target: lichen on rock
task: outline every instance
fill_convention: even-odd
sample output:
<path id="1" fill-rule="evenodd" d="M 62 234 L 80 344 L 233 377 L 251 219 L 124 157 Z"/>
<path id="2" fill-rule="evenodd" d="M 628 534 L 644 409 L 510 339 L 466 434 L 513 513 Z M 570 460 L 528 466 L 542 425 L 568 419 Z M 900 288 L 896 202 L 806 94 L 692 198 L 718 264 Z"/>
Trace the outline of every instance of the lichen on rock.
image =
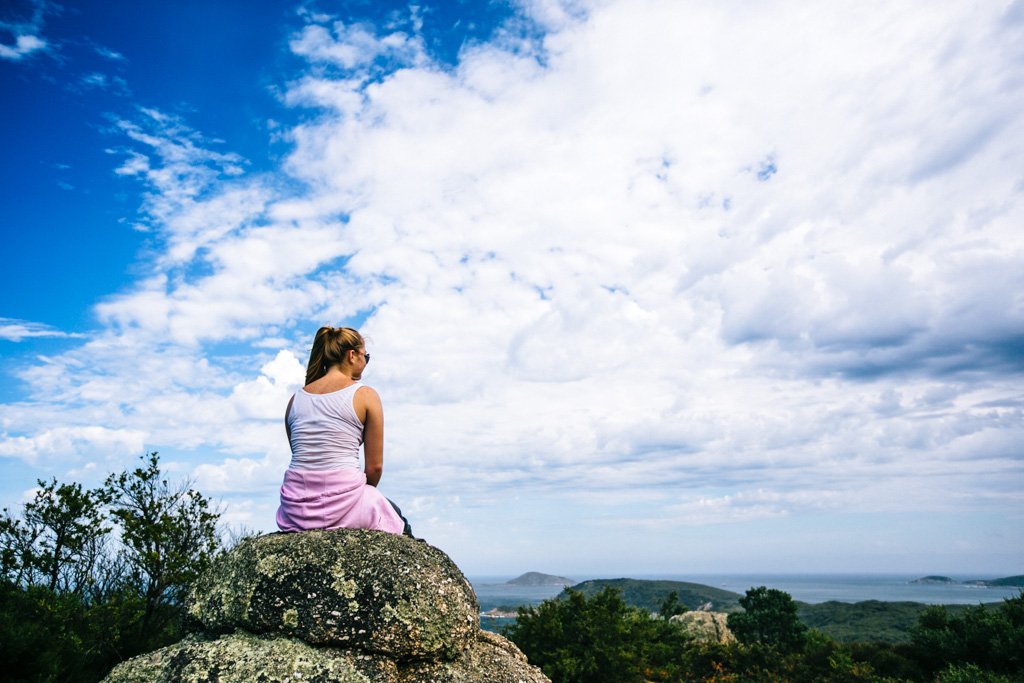
<path id="1" fill-rule="evenodd" d="M 194 634 L 177 644 L 117 665 L 105 681 L 109 683 L 240 681 L 333 681 L 347 683 L 550 683 L 540 670 L 530 665 L 516 646 L 502 637 L 479 630 L 477 599 L 468 581 L 445 553 L 425 543 L 388 533 L 356 530 L 337 530 L 268 535 L 247 540 L 215 561 L 211 569 L 196 583 L 185 606 Z"/>
<path id="2" fill-rule="evenodd" d="M 362 530 L 341 530 L 267 535 L 246 541 L 220 559 L 193 589 L 187 608 L 189 615 L 209 632 L 225 632 L 239 627 L 257 633 L 280 632 L 319 645 L 340 645 L 395 657 L 436 656 L 452 658 L 468 645 L 478 627 L 478 607 L 471 586 L 451 560 L 437 548 L 394 535 Z"/>
<path id="3" fill-rule="evenodd" d="M 363 674 L 343 651 L 317 648 L 298 640 L 281 637 L 261 637 L 240 632 L 212 640 L 189 638 L 176 644 L 119 664 L 103 683 L 202 683 L 215 680 L 221 683 L 250 683 L 254 681 L 269 683 L 303 681 L 307 683 L 372 683 L 372 679 Z"/>
<path id="4" fill-rule="evenodd" d="M 549 683 L 549 679 L 537 668 L 530 665 L 525 655 L 512 643 L 500 635 L 481 630 L 475 643 L 456 661 L 420 662 L 409 665 L 401 673 L 399 683 Z"/>

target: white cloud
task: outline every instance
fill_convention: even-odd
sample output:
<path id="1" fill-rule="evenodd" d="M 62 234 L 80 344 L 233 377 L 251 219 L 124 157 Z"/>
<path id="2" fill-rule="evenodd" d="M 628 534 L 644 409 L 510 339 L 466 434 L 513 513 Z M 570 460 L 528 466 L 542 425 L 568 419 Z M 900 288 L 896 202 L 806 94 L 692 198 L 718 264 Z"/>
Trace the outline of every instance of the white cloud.
<path id="1" fill-rule="evenodd" d="M 68 338 L 77 338 L 83 335 L 64 332 L 42 323 L 0 317 L 0 339 L 15 342 L 19 342 L 31 338 L 47 337 Z"/>
<path id="2" fill-rule="evenodd" d="M 12 61 L 19 61 L 27 56 L 39 51 L 45 50 L 47 44 L 45 40 L 36 35 L 17 35 L 13 45 L 9 45 L 0 43 L 0 58 Z"/>
<path id="3" fill-rule="evenodd" d="M 291 50 L 310 61 L 284 100 L 323 111 L 290 131 L 293 151 L 276 175 L 247 176 L 245 162 L 171 116 L 151 110 L 117 124 L 132 143 L 118 172 L 146 182 L 148 220 L 163 245 L 150 275 L 97 307 L 103 331 L 83 346 L 22 371 L 35 403 L 7 405 L 0 417 L 30 443 L 56 412 L 144 435 L 148 443 L 218 454 L 194 470 L 200 483 L 214 493 L 273 496 L 288 454 L 280 419 L 318 325 L 363 320 L 375 358 L 365 378 L 383 395 L 388 418 L 385 485 L 390 495 L 429 515 L 432 534 L 461 542 L 481 532 L 467 516 L 443 521 L 446 499 L 461 497 L 454 510 L 487 509 L 515 492 L 530 492 L 577 521 L 594 511 L 659 529 L 848 513 L 983 509 L 1009 514 L 1019 502 L 1005 484 L 1021 475 L 1023 288 L 1021 65 L 1012 27 L 998 10 L 964 3 L 783 5 L 762 8 L 651 2 L 593 3 L 527 3 L 537 41 L 518 18 L 494 43 L 466 48 L 454 69 L 430 63 L 422 37 L 319 17 L 292 39 Z"/>
<path id="4" fill-rule="evenodd" d="M 93 45 L 95 52 L 102 57 L 111 61 L 120 62 L 126 60 L 125 56 L 121 53 L 101 45 Z"/>
<path id="5" fill-rule="evenodd" d="M 673 504 L 665 507 L 670 518 L 657 521 L 660 526 L 670 528 L 677 525 L 702 525 L 728 522 L 730 523 L 792 515 L 794 509 L 799 510 L 829 508 L 828 502 L 835 494 L 828 491 L 801 492 L 785 494 L 772 491 L 757 490 L 715 497 L 699 497 L 680 504 Z"/>
<path id="6" fill-rule="evenodd" d="M 234 387 L 230 399 L 240 416 L 270 419 L 283 418 L 282 405 L 286 404 L 291 394 L 302 386 L 305 375 L 305 367 L 291 352 L 283 350 L 271 361 L 263 365 L 260 376 L 254 380 L 239 384 Z"/>
<path id="7" fill-rule="evenodd" d="M 19 61 L 32 54 L 46 51 L 50 45 L 41 35 L 44 23 L 44 15 L 49 9 L 44 0 L 31 0 L 22 6 L 13 6 L 5 8 L 4 18 L 0 22 L 0 32 L 7 40 L 0 42 L 0 59 Z"/>
<path id="8" fill-rule="evenodd" d="M 371 27 L 350 25 L 337 21 L 328 28 L 319 24 L 308 24 L 291 43 L 291 51 L 315 63 L 329 63 L 348 70 L 371 65 L 380 57 L 407 62 L 424 62 L 426 58 L 421 41 L 417 37 L 398 32 L 378 36 Z"/>
<path id="9" fill-rule="evenodd" d="M 106 90 L 121 95 L 127 95 L 131 93 L 125 80 L 121 77 L 99 72 L 91 72 L 81 76 L 76 83 L 69 83 L 67 87 L 72 90 L 78 92 L 93 90 Z M 122 174 L 126 173 L 122 170 Z"/>
<path id="10" fill-rule="evenodd" d="M 9 457 L 19 457 L 34 463 L 41 455 L 65 459 L 86 457 L 90 454 L 101 452 L 116 456 L 139 453 L 143 447 L 143 433 L 134 430 L 112 429 L 96 426 L 62 426 L 42 431 L 29 437 L 4 434 L 0 437 L 0 456 Z"/>

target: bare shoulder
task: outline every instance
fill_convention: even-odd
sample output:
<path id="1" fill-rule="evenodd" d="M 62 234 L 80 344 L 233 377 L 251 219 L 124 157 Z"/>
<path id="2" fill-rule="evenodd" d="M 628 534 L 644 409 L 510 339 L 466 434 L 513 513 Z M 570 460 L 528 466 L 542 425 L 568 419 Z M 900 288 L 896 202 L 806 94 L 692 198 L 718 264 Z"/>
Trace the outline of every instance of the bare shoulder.
<path id="1" fill-rule="evenodd" d="M 383 410 L 380 398 L 377 392 L 371 387 L 363 385 L 356 392 L 353 398 L 353 406 L 357 415 L 361 422 L 365 425 L 372 423 L 377 424 L 381 424 L 383 419 Z"/>
<path id="2" fill-rule="evenodd" d="M 373 407 L 381 407 L 381 400 L 377 391 L 371 387 L 366 385 L 358 387 L 354 397 L 357 404 L 372 408 Z"/>
<path id="3" fill-rule="evenodd" d="M 373 388 L 367 385 L 363 385 L 359 387 L 356 393 L 356 397 L 361 396 L 365 398 L 371 398 L 376 399 L 378 402 L 380 399 L 378 392 Z"/>

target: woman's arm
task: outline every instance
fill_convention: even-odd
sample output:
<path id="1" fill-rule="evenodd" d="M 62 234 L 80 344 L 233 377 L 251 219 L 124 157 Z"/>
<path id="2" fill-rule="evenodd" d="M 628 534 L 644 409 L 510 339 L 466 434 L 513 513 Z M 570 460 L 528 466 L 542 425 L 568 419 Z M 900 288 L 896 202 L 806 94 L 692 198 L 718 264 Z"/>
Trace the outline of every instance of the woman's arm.
<path id="1" fill-rule="evenodd" d="M 289 401 L 286 409 L 285 420 L 286 434 L 289 441 L 289 446 L 291 443 L 291 433 L 289 421 L 290 411 L 291 411 L 295 396 L 293 395 Z"/>
<path id="2" fill-rule="evenodd" d="M 384 420 L 382 404 L 379 396 L 376 391 L 369 387 L 364 386 L 358 389 L 355 399 L 361 404 L 357 408 L 357 413 L 363 420 L 364 428 L 363 437 L 364 457 L 365 465 L 364 469 L 368 484 L 376 486 L 380 480 L 383 470 L 383 448 Z"/>

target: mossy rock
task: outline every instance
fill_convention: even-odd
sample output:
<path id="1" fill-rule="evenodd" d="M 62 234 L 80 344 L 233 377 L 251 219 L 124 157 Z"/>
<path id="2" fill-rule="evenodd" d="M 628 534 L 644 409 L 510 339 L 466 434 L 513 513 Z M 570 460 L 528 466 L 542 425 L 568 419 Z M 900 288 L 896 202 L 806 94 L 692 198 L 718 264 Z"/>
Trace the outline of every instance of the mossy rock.
<path id="1" fill-rule="evenodd" d="M 207 683 L 213 681 L 220 683 L 296 683 L 370 683 L 390 678 L 364 674 L 357 665 L 357 660 L 337 649 L 319 649 L 298 640 L 281 637 L 261 637 L 239 632 L 212 640 L 192 638 L 121 663 L 101 683 Z"/>
<path id="2" fill-rule="evenodd" d="M 276 633 L 301 639 L 315 645 L 331 645 L 401 659 L 454 659 L 473 641 L 478 630 L 478 604 L 470 583 L 445 553 L 421 541 L 377 531 L 335 530 L 271 534 L 247 540 L 216 560 L 210 570 L 195 584 L 187 603 L 188 616 L 210 634 L 223 633 L 241 628 L 254 633 Z"/>

